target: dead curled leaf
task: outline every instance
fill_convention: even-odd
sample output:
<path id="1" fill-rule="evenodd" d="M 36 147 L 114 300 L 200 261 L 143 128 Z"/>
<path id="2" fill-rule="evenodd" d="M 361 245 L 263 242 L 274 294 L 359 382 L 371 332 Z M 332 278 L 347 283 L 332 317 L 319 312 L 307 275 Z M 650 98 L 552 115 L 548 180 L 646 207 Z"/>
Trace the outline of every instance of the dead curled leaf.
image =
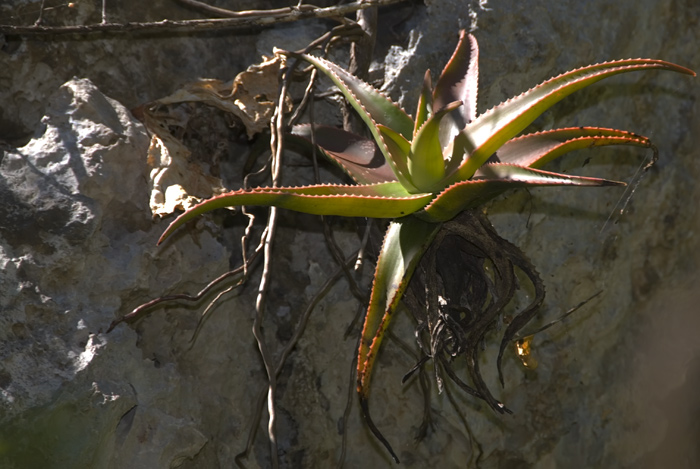
<path id="1" fill-rule="evenodd" d="M 239 73 L 232 82 L 224 82 L 214 79 L 201 79 L 196 82 L 188 84 L 168 97 L 157 100 L 161 104 L 167 104 L 191 101 L 201 101 L 231 113 L 238 117 L 246 127 L 249 138 L 267 128 L 274 112 L 279 85 L 278 77 L 284 58 L 280 56 L 270 59 L 263 57 L 264 61 L 259 64 L 251 65 L 246 71 Z M 289 97 L 285 104 L 285 112 L 291 111 L 292 103 Z"/>
<path id="2" fill-rule="evenodd" d="M 161 129 L 160 135 L 154 133 L 148 150 L 148 164 L 151 169 L 150 173 L 151 193 L 149 204 L 153 215 L 162 217 L 170 214 L 178 210 L 186 210 L 192 207 L 205 198 L 222 193 L 226 191 L 220 179 L 203 173 L 202 166 L 194 162 L 189 161 L 190 152 L 180 141 L 176 139 L 168 132 Z"/>
<path id="3" fill-rule="evenodd" d="M 173 94 L 133 110 L 144 123 L 152 136 L 148 152 L 148 164 L 151 169 L 149 178 L 151 187 L 150 206 L 153 216 L 166 216 L 178 210 L 187 210 L 202 200 L 227 191 L 221 179 L 211 175 L 217 162 L 203 162 L 192 158 L 190 151 L 175 134 L 179 136 L 184 132 L 190 117 L 180 103 L 194 102 L 214 107 L 237 117 L 245 126 L 247 137 L 251 138 L 267 128 L 274 113 L 279 85 L 279 71 L 284 65 L 284 57 L 264 58 L 263 63 L 252 65 L 230 82 L 213 79 L 202 79 L 185 85 Z M 292 103 L 289 98 L 285 105 L 285 112 L 291 111 Z"/>

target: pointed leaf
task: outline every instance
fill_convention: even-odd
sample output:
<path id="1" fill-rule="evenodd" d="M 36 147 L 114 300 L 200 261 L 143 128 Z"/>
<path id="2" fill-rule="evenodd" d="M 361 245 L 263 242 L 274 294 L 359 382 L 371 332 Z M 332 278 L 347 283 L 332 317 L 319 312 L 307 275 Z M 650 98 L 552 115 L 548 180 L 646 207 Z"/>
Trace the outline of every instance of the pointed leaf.
<path id="1" fill-rule="evenodd" d="M 442 186 L 449 185 L 449 181 L 452 181 L 461 164 L 464 160 L 465 156 L 471 154 L 474 149 L 470 140 L 465 132 L 459 132 L 450 144 L 442 153 L 450 155 L 446 163 L 446 168 L 445 172 L 446 176 L 446 180 Z"/>
<path id="2" fill-rule="evenodd" d="M 631 145 L 649 148 L 651 144 L 648 138 L 621 130 L 592 127 L 578 127 L 552 130 L 530 134 L 510 140 L 497 151 L 499 162 L 534 168 L 541 168 L 547 163 L 571 151 L 595 146 L 616 145 Z M 477 170 L 475 177 L 480 174 Z"/>
<path id="3" fill-rule="evenodd" d="M 413 184 L 422 192 L 432 192 L 442 188 L 436 186 L 443 178 L 445 174 L 445 161 L 443 155 L 443 149 L 440 142 L 439 133 L 441 122 L 444 118 L 449 118 L 450 113 L 462 105 L 460 101 L 449 104 L 431 116 L 417 133 L 411 145 L 408 163 L 408 170 Z"/>
<path id="4" fill-rule="evenodd" d="M 430 73 L 430 70 L 426 70 L 424 77 L 424 81 L 417 107 L 414 126 L 413 135 L 414 138 L 420 128 L 421 128 L 432 112 L 433 99 L 432 98 L 432 85 Z"/>
<path id="5" fill-rule="evenodd" d="M 393 218 L 408 215 L 424 207 L 434 195 L 430 194 L 408 194 L 399 182 L 391 182 L 372 185 L 355 186 L 331 185 L 273 188 L 269 187 L 235 191 L 214 197 L 199 204 L 182 214 L 168 227 L 159 240 L 161 242 L 180 226 L 195 217 L 215 209 L 245 205 L 274 206 L 316 215 L 335 215 L 353 217 Z"/>
<path id="6" fill-rule="evenodd" d="M 407 191 L 411 193 L 418 193 L 425 192 L 418 189 L 413 182 L 408 167 L 409 161 L 408 161 L 411 145 L 402 135 L 388 127 L 378 124 L 377 128 L 380 134 L 381 142 L 390 156 L 388 162 L 393 168 L 398 179 Z"/>
<path id="7" fill-rule="evenodd" d="M 476 207 L 512 188 L 532 186 L 566 185 L 581 186 L 595 186 L 626 185 L 622 182 L 601 179 L 572 176 L 506 164 L 489 164 L 481 168 L 481 179 L 473 179 L 459 182 L 447 188 L 427 205 L 424 210 L 415 215 L 427 221 L 440 222 L 449 220 L 464 210 Z"/>
<path id="8" fill-rule="evenodd" d="M 378 136 L 375 123 L 387 126 L 398 132 L 407 139 L 411 138 L 414 126 L 413 120 L 397 105 L 370 85 L 333 63 L 324 59 L 304 54 L 298 54 L 291 52 L 285 52 L 285 54 L 304 59 L 312 64 L 328 76 L 340 90 L 348 101 L 352 105 L 369 128 L 376 140 Z"/>
<path id="9" fill-rule="evenodd" d="M 358 184 L 376 184 L 374 183 L 397 181 L 396 176 L 374 141 L 346 131 L 333 127 L 321 125 L 314 125 L 315 142 L 324 156 L 339 166 Z M 304 151 L 309 152 L 311 148 L 311 124 L 294 126 L 291 134 L 297 138 L 288 139 L 289 143 L 304 147 Z"/>
<path id="10" fill-rule="evenodd" d="M 371 374 L 378 355 L 380 346 L 388 326 L 418 263 L 441 227 L 440 223 L 428 223 L 413 217 L 405 217 L 391 222 L 385 236 L 381 252 L 377 262 L 372 291 L 358 351 L 357 370 L 357 388 L 361 408 L 367 424 L 371 431 L 386 448 L 398 464 L 399 460 L 391 446 L 373 422 L 369 410 L 368 399 Z"/>
<path id="11" fill-rule="evenodd" d="M 568 95 L 600 80 L 617 74 L 640 70 L 657 69 L 668 70 L 686 74 L 695 75 L 691 70 L 668 62 L 648 59 L 630 59 L 603 63 L 589 66 L 567 72 L 549 80 L 528 91 L 493 108 L 466 126 L 464 131 L 475 150 L 461 165 L 453 180 L 454 182 L 470 178 L 483 163 L 507 141 L 519 133 L 547 109 Z"/>
<path id="12" fill-rule="evenodd" d="M 364 399 L 368 397 L 371 373 L 376 359 L 378 351 L 388 325 L 418 263 L 442 224 L 425 222 L 414 217 L 405 217 L 391 222 L 386 234 L 376 268 L 370 301 L 363 329 L 358 355 L 357 383 L 359 395 Z"/>
<path id="13" fill-rule="evenodd" d="M 474 36 L 461 30 L 458 44 L 451 58 L 445 67 L 436 85 L 434 93 L 434 109 L 439 110 L 448 104 L 455 101 L 461 101 L 463 105 L 459 112 L 453 114 L 443 122 L 443 130 L 441 134 L 445 146 L 447 141 L 452 139 L 466 124 L 476 119 L 476 112 L 478 85 L 478 44 Z"/>

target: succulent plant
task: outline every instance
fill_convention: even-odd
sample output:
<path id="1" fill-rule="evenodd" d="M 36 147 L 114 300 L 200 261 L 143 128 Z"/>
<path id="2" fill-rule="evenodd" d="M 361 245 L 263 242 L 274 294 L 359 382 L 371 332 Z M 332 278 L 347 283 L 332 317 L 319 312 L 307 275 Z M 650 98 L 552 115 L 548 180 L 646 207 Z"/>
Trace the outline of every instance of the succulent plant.
<path id="1" fill-rule="evenodd" d="M 478 46 L 475 37 L 462 31 L 455 51 L 433 88 L 430 73 L 426 73 L 414 118 L 378 91 L 330 61 L 310 55 L 279 51 L 277 53 L 307 60 L 332 80 L 368 127 L 372 140 L 338 129 L 319 125 L 298 127 L 292 132 L 304 138 L 314 132 L 316 145 L 328 159 L 342 168 L 357 183 L 350 185 L 323 184 L 298 187 L 264 187 L 230 192 L 207 200 L 182 214 L 164 232 L 159 243 L 192 218 L 218 208 L 246 205 L 275 206 L 311 214 L 356 217 L 391 218 L 377 262 L 373 285 L 358 352 L 357 389 L 364 414 L 371 429 L 398 461 L 391 447 L 371 421 L 367 403 L 373 366 L 387 328 L 418 263 L 443 224 L 465 210 L 476 207 L 511 188 L 534 186 L 600 186 L 625 184 L 616 181 L 559 174 L 540 169 L 548 162 L 573 150 L 590 147 L 621 144 L 652 148 L 651 142 L 645 137 L 621 130 L 592 127 L 562 128 L 516 137 L 544 111 L 571 93 L 610 76 L 638 70 L 660 69 L 695 75 L 691 70 L 668 62 L 648 59 L 618 60 L 585 67 L 563 73 L 477 116 Z M 517 332 L 508 328 L 503 336 L 500 355 Z M 501 404 L 491 398 L 488 403 L 498 410 Z"/>

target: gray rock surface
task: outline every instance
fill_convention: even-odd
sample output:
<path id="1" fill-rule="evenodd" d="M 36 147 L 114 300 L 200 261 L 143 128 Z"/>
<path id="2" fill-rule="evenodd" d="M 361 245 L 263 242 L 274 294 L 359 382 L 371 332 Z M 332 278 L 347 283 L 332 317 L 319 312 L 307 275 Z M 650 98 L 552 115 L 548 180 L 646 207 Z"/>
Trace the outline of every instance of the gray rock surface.
<path id="1" fill-rule="evenodd" d="M 161 294 L 194 292 L 237 263 L 238 240 L 244 226 L 239 216 L 224 229 L 202 220 L 160 247 L 154 245 L 166 222 L 150 220 L 145 155 L 149 136 L 126 108 L 166 95 L 199 75 L 227 79 L 257 59 L 280 32 L 261 35 L 34 41 L 7 38 L 0 55 L 1 140 L 24 143 L 20 148 L 5 147 L 0 170 L 0 467 L 210 468 L 235 466 L 234 456 L 245 448 L 254 401 L 266 381 L 251 331 L 258 271 L 239 294 L 227 296 L 211 314 L 193 345 L 190 341 L 206 301 L 159 309 L 133 327 L 123 325 L 104 335 L 112 319 Z M 525 370 L 512 354 L 505 361 L 506 387 L 496 392 L 516 413 L 502 417 L 455 390 L 461 417 L 443 395 L 432 395 L 434 427 L 421 443 L 413 440 L 421 421 L 422 397 L 417 381 L 401 387 L 400 378 L 415 362 L 398 344 L 388 340 L 375 373 L 371 398 L 373 416 L 407 467 L 697 467 L 700 358 L 698 299 L 698 172 L 699 88 L 697 79 L 663 72 L 647 72 L 614 78 L 571 96 L 535 123 L 533 129 L 592 124 L 626 129 L 651 137 L 660 150 L 660 163 L 641 180 L 623 215 L 604 225 L 622 193 L 619 189 L 542 189 L 510 194 L 488 206 L 489 217 L 502 235 L 521 247 L 537 266 L 548 289 L 541 325 L 600 290 L 604 292 L 565 322 L 537 336 L 533 345 L 539 367 Z M 645 56 L 700 68 L 700 6 L 694 1 L 545 2 L 432 0 L 417 8 L 405 23 L 396 19 L 408 9 L 379 16 L 393 27 L 383 28 L 378 49 L 389 66 L 385 88 L 410 111 L 425 67 L 437 74 L 453 50 L 459 28 L 476 23 L 481 52 L 480 112 L 562 71 L 602 60 Z M 282 467 L 329 467 L 340 455 L 340 424 L 345 408 L 355 342 L 342 336 L 359 306 L 341 280 L 318 306 L 278 382 L 278 434 Z M 269 343 L 281 344 L 288 340 L 304 308 L 334 268 L 317 218 L 284 212 L 276 247 L 275 281 L 270 292 L 265 333 Z M 549 166 L 554 170 L 630 180 L 645 156 L 637 149 L 581 151 Z M 355 404 L 349 418 L 346 467 L 389 467 L 391 461 L 367 431 Z M 246 467 L 270 467 L 264 419 Z M 338 238 L 347 253 L 357 246 L 352 224 L 340 224 Z M 293 164 L 286 169 L 288 181 L 311 182 L 310 168 Z M 494 340 L 481 367 L 495 390 Z M 396 335 L 411 343 L 411 322 L 401 314 L 393 326 Z M 175 20 L 186 12 L 157 10 Z M 302 23 L 288 31 L 304 35 Z"/>

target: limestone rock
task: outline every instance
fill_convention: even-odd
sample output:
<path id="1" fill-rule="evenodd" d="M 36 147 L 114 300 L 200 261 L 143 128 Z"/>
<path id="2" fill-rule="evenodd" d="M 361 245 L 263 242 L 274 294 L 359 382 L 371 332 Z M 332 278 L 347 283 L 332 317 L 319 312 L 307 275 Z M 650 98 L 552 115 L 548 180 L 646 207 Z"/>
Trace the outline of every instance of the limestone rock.
<path id="1" fill-rule="evenodd" d="M 182 416 L 174 416 L 166 410 L 149 408 L 150 401 L 170 392 L 166 385 L 171 370 L 154 371 L 153 361 L 139 355 L 133 332 L 121 330 L 107 338 L 102 332 L 117 314 L 155 280 L 149 277 L 156 233 L 147 211 L 144 152 L 149 142 L 143 128 L 122 105 L 102 95 L 88 79 L 73 79 L 48 98 L 49 108 L 39 135 L 22 148 L 5 152 L 0 165 L 2 202 L 0 258 L 2 265 L 2 347 L 0 351 L 2 378 L 0 457 L 3 467 L 106 467 L 109 461 L 128 462 L 132 457 L 152 467 L 169 464 L 178 457 L 192 457 L 207 439 Z M 112 453 L 120 438 L 127 441 L 126 426 L 141 433 L 139 444 L 155 440 L 158 448 L 144 454 Z M 202 266 L 201 275 L 209 275 L 211 266 Z M 215 243 L 213 254 L 223 252 Z"/>
<path id="2" fill-rule="evenodd" d="M 2 47 L 0 139 L 25 142 L 31 128 L 36 134 L 21 148 L 4 147 L 0 172 L 0 467 L 210 468 L 235 466 L 235 456 L 245 448 L 254 405 L 266 380 L 251 332 L 258 270 L 239 294 L 227 296 L 211 313 L 194 344 L 190 342 L 209 297 L 196 304 L 179 303 L 155 310 L 146 320 L 105 333 L 108 323 L 144 302 L 166 293 L 195 293 L 209 281 L 239 263 L 238 242 L 245 226 L 242 217 L 224 218 L 225 229 L 203 217 L 159 248 L 154 245 L 168 220 L 154 222 L 149 215 L 145 157 L 149 139 L 144 129 L 113 96 L 130 107 L 162 97 L 196 77 L 228 79 L 255 62 L 278 36 L 174 37 L 37 42 L 8 38 Z M 500 234 L 521 247 L 537 267 L 548 289 L 541 325 L 600 290 L 602 294 L 565 322 L 537 336 L 532 346 L 540 367 L 525 370 L 511 354 L 506 360 L 506 387 L 497 393 L 516 413 L 502 418 L 457 390 L 452 391 L 460 412 L 455 411 L 445 394 L 431 397 L 434 426 L 420 443 L 413 440 L 421 421 L 423 397 L 416 379 L 401 387 L 400 380 L 416 359 L 388 340 L 376 369 L 370 403 L 375 421 L 408 467 L 694 467 L 698 463 L 696 415 L 700 406 L 695 391 L 699 375 L 697 330 L 698 201 L 698 80 L 676 74 L 649 72 L 614 78 L 567 98 L 534 124 L 533 129 L 572 125 L 596 125 L 623 128 L 651 137 L 660 150 L 660 163 L 640 180 L 624 214 L 605 225 L 622 193 L 615 189 L 541 189 L 510 194 L 486 208 Z M 664 59 L 692 67 L 698 63 L 698 2 L 634 1 L 545 2 L 429 0 L 406 21 L 389 12 L 379 18 L 393 25 L 380 30 L 378 50 L 387 51 L 385 89 L 411 111 L 425 67 L 437 74 L 453 50 L 459 28 L 474 24 L 481 49 L 480 112 L 562 71 L 604 60 L 642 56 Z M 278 380 L 278 427 L 281 467 L 329 467 L 340 455 L 342 424 L 355 344 L 343 335 L 359 306 L 342 280 L 322 299 Z M 304 309 L 334 268 L 318 218 L 284 212 L 275 249 L 275 273 L 264 331 L 276 354 L 291 335 Z M 630 180 L 645 156 L 636 149 L 581 151 L 551 166 L 552 170 Z M 346 467 L 389 467 L 390 459 L 370 435 L 355 404 L 348 418 Z M 271 467 L 265 415 L 246 467 Z M 288 183 L 313 181 L 307 160 L 298 158 L 284 170 Z M 358 246 L 352 222 L 339 225 L 338 237 L 347 254 Z M 412 323 L 402 315 L 391 327 L 404 342 L 412 341 Z M 481 367 L 495 390 L 497 381 L 491 349 Z M 303 38 L 304 24 L 289 28 Z M 359 281 L 367 287 L 369 271 Z"/>

